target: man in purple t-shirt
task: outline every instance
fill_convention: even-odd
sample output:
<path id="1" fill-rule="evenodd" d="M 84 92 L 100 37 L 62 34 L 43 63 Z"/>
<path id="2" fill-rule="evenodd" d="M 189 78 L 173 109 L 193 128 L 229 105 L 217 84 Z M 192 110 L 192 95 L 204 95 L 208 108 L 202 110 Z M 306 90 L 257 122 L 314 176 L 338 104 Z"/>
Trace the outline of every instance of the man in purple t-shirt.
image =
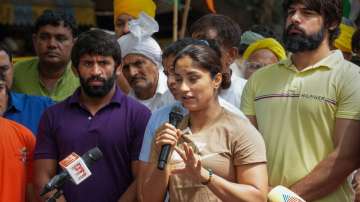
<path id="1" fill-rule="evenodd" d="M 121 66 L 121 53 L 120 48 L 114 37 L 100 30 L 91 30 L 80 35 L 73 48 L 71 56 L 72 63 L 80 79 L 81 87 L 71 96 L 62 102 L 49 108 L 43 115 L 40 122 L 35 153 L 35 185 L 38 194 L 46 184 L 59 170 L 58 162 L 73 152 L 81 155 L 97 145 L 103 153 L 103 158 L 99 160 L 90 168 L 92 175 L 77 186 L 68 181 L 63 186 L 64 195 L 57 201 L 78 202 L 97 202 L 134 201 L 136 191 L 135 182 L 138 160 L 145 128 L 150 115 L 150 111 L 146 107 L 123 94 L 115 84 L 115 70 Z M 43 200 L 51 196 L 53 192 L 38 200 Z"/>

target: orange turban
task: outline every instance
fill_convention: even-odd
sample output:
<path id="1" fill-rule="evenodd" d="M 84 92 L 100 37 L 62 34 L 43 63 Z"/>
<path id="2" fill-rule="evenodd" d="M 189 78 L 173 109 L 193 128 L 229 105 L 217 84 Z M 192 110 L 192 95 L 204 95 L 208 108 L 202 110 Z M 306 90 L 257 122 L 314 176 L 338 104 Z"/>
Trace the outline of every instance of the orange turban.
<path id="1" fill-rule="evenodd" d="M 156 6 L 153 0 L 114 0 L 114 18 L 116 19 L 119 15 L 123 14 L 127 14 L 133 17 L 138 18 L 139 15 L 142 11 L 154 18 L 155 16 Z"/>

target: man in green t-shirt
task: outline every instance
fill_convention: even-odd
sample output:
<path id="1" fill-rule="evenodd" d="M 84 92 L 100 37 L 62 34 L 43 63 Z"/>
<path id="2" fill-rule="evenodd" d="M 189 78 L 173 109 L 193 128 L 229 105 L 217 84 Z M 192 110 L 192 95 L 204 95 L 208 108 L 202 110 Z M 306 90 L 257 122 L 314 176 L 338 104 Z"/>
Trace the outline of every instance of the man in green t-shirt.
<path id="1" fill-rule="evenodd" d="M 286 48 L 292 53 L 289 58 L 276 64 L 259 69 L 249 79 L 244 90 L 241 103 L 241 109 L 258 129 L 263 136 L 266 144 L 269 176 L 269 186 L 285 185 L 307 201 L 322 202 L 353 202 L 351 186 L 346 179 L 352 171 L 359 167 L 360 161 L 359 137 L 360 125 L 360 88 L 360 78 L 359 67 L 345 60 L 341 51 L 337 50 L 332 51 L 330 45 L 338 33 L 338 27 L 341 21 L 341 0 L 285 0 L 283 5 L 286 16 L 285 22 L 284 41 Z"/>
<path id="2" fill-rule="evenodd" d="M 13 89 L 17 92 L 34 95 L 47 96 L 56 101 L 60 101 L 72 94 L 79 85 L 79 80 L 73 73 L 71 68 L 70 57 L 72 47 L 76 36 L 77 28 L 74 17 L 64 12 L 47 10 L 35 21 L 35 31 L 32 38 L 35 50 L 38 57 L 36 58 L 21 62 L 15 64 Z"/>

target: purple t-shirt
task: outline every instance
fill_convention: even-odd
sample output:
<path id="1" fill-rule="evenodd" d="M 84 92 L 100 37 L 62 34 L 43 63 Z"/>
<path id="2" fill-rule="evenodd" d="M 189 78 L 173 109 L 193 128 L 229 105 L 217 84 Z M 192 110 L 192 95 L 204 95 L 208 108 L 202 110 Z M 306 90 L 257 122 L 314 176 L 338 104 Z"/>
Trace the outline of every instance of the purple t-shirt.
<path id="1" fill-rule="evenodd" d="M 91 169 L 92 175 L 80 184 L 76 185 L 70 182 L 66 182 L 63 188 L 64 195 L 68 202 L 116 202 L 126 190 L 133 180 L 131 169 L 131 162 L 138 159 L 142 143 L 144 131 L 151 113 L 148 108 L 125 95 L 117 89 L 110 103 L 97 112 L 93 117 L 79 102 L 80 89 L 64 101 L 49 108 L 45 111 L 41 119 L 37 139 L 35 154 L 35 159 L 55 159 L 58 161 L 62 160 L 72 152 L 76 153 L 80 156 L 97 145 L 103 153 L 103 158 L 94 163 Z"/>

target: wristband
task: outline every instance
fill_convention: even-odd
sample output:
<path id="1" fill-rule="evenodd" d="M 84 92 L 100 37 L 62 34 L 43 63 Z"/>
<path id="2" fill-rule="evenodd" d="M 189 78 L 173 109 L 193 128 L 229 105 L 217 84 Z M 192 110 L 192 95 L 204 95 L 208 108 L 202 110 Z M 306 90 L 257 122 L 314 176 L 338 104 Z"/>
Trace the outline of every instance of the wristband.
<path id="1" fill-rule="evenodd" d="M 207 169 L 209 176 L 207 180 L 205 182 L 201 182 L 201 184 L 206 185 L 208 185 L 211 181 L 213 173 L 212 169 Z"/>

